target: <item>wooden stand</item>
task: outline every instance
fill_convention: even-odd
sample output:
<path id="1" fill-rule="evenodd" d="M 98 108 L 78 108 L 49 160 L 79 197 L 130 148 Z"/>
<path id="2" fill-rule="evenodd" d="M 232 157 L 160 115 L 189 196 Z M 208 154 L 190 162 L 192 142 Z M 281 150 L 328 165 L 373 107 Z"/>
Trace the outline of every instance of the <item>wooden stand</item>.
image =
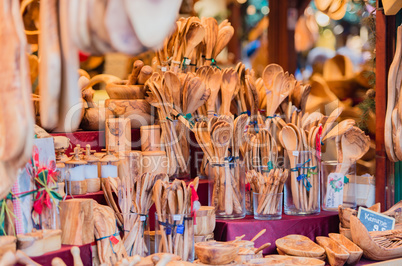
<path id="1" fill-rule="evenodd" d="M 62 244 L 67 245 L 82 245 L 94 242 L 94 226 L 93 213 L 94 201 L 91 199 L 73 199 L 60 202 L 60 215 L 62 234 Z"/>
<path id="2" fill-rule="evenodd" d="M 106 120 L 106 128 L 105 132 L 106 142 L 106 149 L 115 151 L 119 154 L 123 154 L 124 155 L 126 151 L 131 151 L 131 125 L 129 119 L 119 118 L 110 118 Z"/>

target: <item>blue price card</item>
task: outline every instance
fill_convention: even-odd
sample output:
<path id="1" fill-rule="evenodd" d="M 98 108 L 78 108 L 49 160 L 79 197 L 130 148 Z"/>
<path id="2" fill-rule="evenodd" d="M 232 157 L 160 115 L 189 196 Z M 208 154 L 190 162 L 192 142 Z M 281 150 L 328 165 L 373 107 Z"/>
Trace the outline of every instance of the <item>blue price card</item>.
<path id="1" fill-rule="evenodd" d="M 366 208 L 360 207 L 358 213 L 358 217 L 360 221 L 364 224 L 368 231 L 380 231 L 393 230 L 395 225 L 395 219 L 391 217 L 375 212 Z"/>

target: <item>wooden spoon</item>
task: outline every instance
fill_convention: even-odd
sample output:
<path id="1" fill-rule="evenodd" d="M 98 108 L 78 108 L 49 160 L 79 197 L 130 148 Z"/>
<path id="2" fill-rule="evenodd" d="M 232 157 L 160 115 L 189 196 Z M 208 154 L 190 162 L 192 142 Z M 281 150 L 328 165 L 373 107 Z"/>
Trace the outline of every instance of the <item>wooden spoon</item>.
<path id="1" fill-rule="evenodd" d="M 180 81 L 176 74 L 170 71 L 168 71 L 164 73 L 164 77 L 166 84 L 167 88 L 169 89 L 171 94 L 173 98 L 173 102 L 175 109 L 177 109 L 180 113 L 182 110 L 180 95 L 181 95 L 180 90 L 181 84 L 180 86 Z"/>
<path id="2" fill-rule="evenodd" d="M 218 94 L 219 93 L 221 84 L 222 76 L 220 71 L 218 71 L 213 74 L 207 77 L 207 85 L 210 90 L 211 90 L 211 94 L 207 101 L 207 107 L 208 117 L 209 117 L 213 116 L 216 110 L 216 101 Z"/>
<path id="3" fill-rule="evenodd" d="M 296 153 L 292 152 L 297 151 L 298 143 L 297 138 L 298 140 L 297 135 L 293 128 L 288 126 L 287 126 L 282 129 L 282 139 L 284 147 L 288 152 L 288 156 L 290 161 L 290 165 L 293 170 L 296 166 Z M 297 209 L 300 209 L 299 194 L 297 187 L 298 187 L 297 180 L 296 172 L 292 171 L 291 172 L 291 188 L 293 200 L 294 204 Z"/>
<path id="4" fill-rule="evenodd" d="M 341 143 L 343 155 L 342 165 L 339 172 L 344 175 L 346 175 L 348 170 L 352 164 L 358 160 L 368 151 L 370 142 L 370 138 L 365 135 L 363 131 L 356 127 L 349 130 L 342 136 Z"/>
<path id="5" fill-rule="evenodd" d="M 194 49 L 204 38 L 205 34 L 205 30 L 201 23 L 196 22 L 192 22 L 186 34 L 185 43 L 186 47 L 184 51 L 184 57 L 189 58 L 191 54 Z M 185 63 L 187 62 L 182 62 Z"/>
<path id="6" fill-rule="evenodd" d="M 224 115 L 231 115 L 230 111 L 230 107 L 234 92 L 235 91 L 238 84 L 238 78 L 237 74 L 233 68 L 231 68 L 225 70 L 222 76 L 221 92 L 222 102 L 220 113 Z"/>
<path id="7" fill-rule="evenodd" d="M 217 39 L 215 46 L 213 50 L 213 58 L 216 58 L 219 54 L 226 46 L 232 37 L 234 33 L 234 28 L 231 26 L 225 26 L 221 28 L 219 28 Z"/>

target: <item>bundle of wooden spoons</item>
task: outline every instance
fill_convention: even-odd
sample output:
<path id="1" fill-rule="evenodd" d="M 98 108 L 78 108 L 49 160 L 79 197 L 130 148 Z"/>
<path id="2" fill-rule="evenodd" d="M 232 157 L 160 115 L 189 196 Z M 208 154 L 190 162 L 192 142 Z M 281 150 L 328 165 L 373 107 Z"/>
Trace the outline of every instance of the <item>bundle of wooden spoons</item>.
<path id="1" fill-rule="evenodd" d="M 240 144 L 239 143 L 244 133 L 244 129 L 246 125 L 247 115 L 238 116 L 234 122 L 232 117 L 223 115 L 210 118 L 208 122 L 196 122 L 194 128 L 194 133 L 197 141 L 204 152 L 212 168 L 210 174 L 213 181 L 213 191 L 211 197 L 211 201 L 217 212 L 217 217 L 233 216 L 244 216 L 243 201 L 244 203 L 244 184 L 243 187 L 239 177 L 240 171 L 236 162 Z M 231 147 L 231 153 L 229 153 L 229 147 Z"/>
<path id="2" fill-rule="evenodd" d="M 156 60 L 160 70 L 165 71 L 170 70 L 176 72 L 185 71 L 194 71 L 195 67 L 199 68 L 204 65 L 216 65 L 216 57 L 226 46 L 234 34 L 234 30 L 230 23 L 226 20 L 219 25 L 214 18 L 207 18 L 190 17 L 186 18 L 180 18 L 176 23 L 176 29 L 169 37 L 165 39 L 163 47 L 157 53 Z"/>
<path id="3" fill-rule="evenodd" d="M 289 174 L 288 170 L 278 169 L 279 168 L 270 170 L 266 175 L 260 173 L 253 170 L 247 172 L 246 177 L 246 182 L 250 184 L 251 190 L 256 193 L 259 193 L 259 197 L 257 209 L 254 212 L 262 215 L 273 214 L 277 213 L 278 206 L 281 202 L 277 200 L 277 194 L 282 193 L 284 185 Z"/>
<path id="4" fill-rule="evenodd" d="M 119 205 L 122 213 L 121 214 L 123 221 L 124 235 L 123 239 L 125 248 L 129 256 L 137 255 L 144 256 L 149 254 L 148 246 L 144 238 L 144 231 L 146 230 L 148 213 L 153 203 L 153 188 L 157 180 L 168 181 L 168 176 L 165 174 L 152 175 L 151 173 L 145 173 L 138 179 L 134 180 L 134 183 L 130 182 L 130 175 L 126 174 L 122 175 L 122 182 L 120 183 L 118 197 L 119 195 Z"/>
<path id="5" fill-rule="evenodd" d="M 155 204 L 157 217 L 156 228 L 157 234 L 161 235 L 160 243 L 156 247 L 158 252 L 168 252 L 180 256 L 184 261 L 192 259 L 193 253 L 192 253 L 194 241 L 193 222 L 191 215 L 194 210 L 193 200 L 198 186 L 198 178 L 197 178 L 187 186 L 185 182 L 177 179 L 170 183 L 161 179 L 157 180 L 153 188 L 153 197 Z"/>

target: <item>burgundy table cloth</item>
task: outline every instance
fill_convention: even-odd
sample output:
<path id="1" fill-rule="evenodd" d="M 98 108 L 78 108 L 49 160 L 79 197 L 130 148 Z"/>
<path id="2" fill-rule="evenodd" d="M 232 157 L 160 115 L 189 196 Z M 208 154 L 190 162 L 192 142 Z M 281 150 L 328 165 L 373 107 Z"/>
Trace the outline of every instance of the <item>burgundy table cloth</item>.
<path id="1" fill-rule="evenodd" d="M 265 228 L 267 232 L 255 241 L 255 246 L 258 247 L 270 241 L 271 246 L 263 250 L 263 255 L 277 253 L 276 250 L 275 240 L 290 234 L 298 234 L 306 236 L 315 241 L 315 236 L 328 236 L 328 233 L 335 233 L 339 232 L 339 218 L 337 212 L 328 212 L 324 211 L 317 215 L 301 216 L 293 216 L 283 215 L 281 220 L 272 220 L 268 221 L 256 220 L 251 216 L 247 216 L 243 219 L 235 220 L 223 220 L 217 219 L 214 234 L 215 240 L 222 241 L 230 241 L 235 239 L 235 237 L 245 234 L 244 240 L 250 240 L 259 232 Z"/>

